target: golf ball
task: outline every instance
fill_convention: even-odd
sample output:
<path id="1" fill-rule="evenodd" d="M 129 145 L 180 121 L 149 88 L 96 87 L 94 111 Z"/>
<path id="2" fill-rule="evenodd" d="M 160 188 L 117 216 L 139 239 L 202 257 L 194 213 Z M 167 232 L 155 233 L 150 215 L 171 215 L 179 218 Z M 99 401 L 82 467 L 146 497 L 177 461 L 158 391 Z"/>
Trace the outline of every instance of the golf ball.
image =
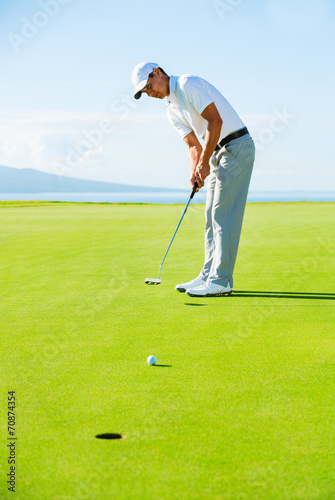
<path id="1" fill-rule="evenodd" d="M 157 362 L 157 360 L 155 356 L 152 355 L 147 358 L 147 363 L 150 365 L 155 365 Z"/>

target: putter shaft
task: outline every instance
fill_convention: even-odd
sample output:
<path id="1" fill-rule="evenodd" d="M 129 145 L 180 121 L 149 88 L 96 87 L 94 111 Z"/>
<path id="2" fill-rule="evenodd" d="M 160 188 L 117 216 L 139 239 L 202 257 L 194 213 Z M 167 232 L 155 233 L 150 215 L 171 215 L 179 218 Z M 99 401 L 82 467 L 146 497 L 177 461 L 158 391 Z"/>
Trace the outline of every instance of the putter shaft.
<path id="1" fill-rule="evenodd" d="M 146 284 L 152 284 L 150 285 L 156 284 L 160 284 L 161 282 L 161 271 L 163 264 L 171 246 L 177 232 L 179 228 L 183 218 L 186 212 L 191 200 L 192 200 L 198 187 L 198 185 L 196 181 L 195 183 L 189 199 L 183 213 L 176 229 L 170 243 L 159 268 L 159 275 L 158 279 L 154 279 L 148 278 L 145 281 Z"/>
<path id="2" fill-rule="evenodd" d="M 159 278 L 157 279 L 161 279 L 161 269 L 174 239 L 177 232 L 190 203 L 193 198 L 195 193 L 198 186 L 197 182 L 196 182 L 193 189 L 189 199 L 183 213 L 176 229 L 170 243 L 159 268 Z"/>

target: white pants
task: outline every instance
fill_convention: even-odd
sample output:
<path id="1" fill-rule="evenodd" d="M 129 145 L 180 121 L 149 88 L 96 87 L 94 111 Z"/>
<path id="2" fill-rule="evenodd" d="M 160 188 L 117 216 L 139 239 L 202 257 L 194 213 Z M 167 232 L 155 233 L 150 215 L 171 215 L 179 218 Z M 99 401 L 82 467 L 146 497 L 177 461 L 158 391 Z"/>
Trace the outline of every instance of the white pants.
<path id="1" fill-rule="evenodd" d="M 212 170 L 208 179 L 206 209 L 205 244 L 205 263 L 200 275 L 209 282 L 224 286 L 230 285 L 233 289 L 233 274 L 238 248 L 249 185 L 255 157 L 255 147 L 252 138 L 248 134 L 226 144 L 221 150 L 212 157 Z"/>

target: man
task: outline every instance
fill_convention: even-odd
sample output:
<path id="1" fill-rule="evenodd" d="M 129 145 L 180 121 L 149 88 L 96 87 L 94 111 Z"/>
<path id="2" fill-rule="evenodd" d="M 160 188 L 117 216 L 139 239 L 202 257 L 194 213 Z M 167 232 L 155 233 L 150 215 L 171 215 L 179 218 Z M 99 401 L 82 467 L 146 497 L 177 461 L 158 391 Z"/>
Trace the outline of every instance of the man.
<path id="1" fill-rule="evenodd" d="M 198 190 L 204 186 L 205 179 L 209 176 L 207 190 L 205 240 L 205 263 L 198 277 L 189 282 L 177 285 L 176 290 L 196 297 L 226 295 L 232 294 L 233 284 L 233 274 L 239 242 L 248 190 L 255 156 L 255 149 L 253 141 L 240 117 L 217 89 L 204 79 L 192 75 L 169 76 L 155 63 L 144 62 L 137 65 L 132 72 L 132 80 L 136 90 L 134 97 L 138 100 L 144 92 L 150 97 L 162 99 L 167 97 L 167 114 L 170 122 L 180 134 L 188 148 L 188 156 L 191 169 L 190 181 L 192 188 L 198 183 Z M 199 143 L 198 136 L 204 140 L 204 146 Z"/>

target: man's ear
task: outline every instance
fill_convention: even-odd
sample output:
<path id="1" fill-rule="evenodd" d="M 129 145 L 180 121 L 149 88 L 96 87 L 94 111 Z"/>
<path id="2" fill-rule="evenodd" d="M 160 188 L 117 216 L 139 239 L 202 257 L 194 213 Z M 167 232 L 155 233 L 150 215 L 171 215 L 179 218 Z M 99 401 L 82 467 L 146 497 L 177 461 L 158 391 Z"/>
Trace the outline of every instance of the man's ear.
<path id="1" fill-rule="evenodd" d="M 155 74 L 156 75 L 161 76 L 162 74 L 159 68 L 157 67 L 158 68 L 154 68 L 153 71 Z"/>

